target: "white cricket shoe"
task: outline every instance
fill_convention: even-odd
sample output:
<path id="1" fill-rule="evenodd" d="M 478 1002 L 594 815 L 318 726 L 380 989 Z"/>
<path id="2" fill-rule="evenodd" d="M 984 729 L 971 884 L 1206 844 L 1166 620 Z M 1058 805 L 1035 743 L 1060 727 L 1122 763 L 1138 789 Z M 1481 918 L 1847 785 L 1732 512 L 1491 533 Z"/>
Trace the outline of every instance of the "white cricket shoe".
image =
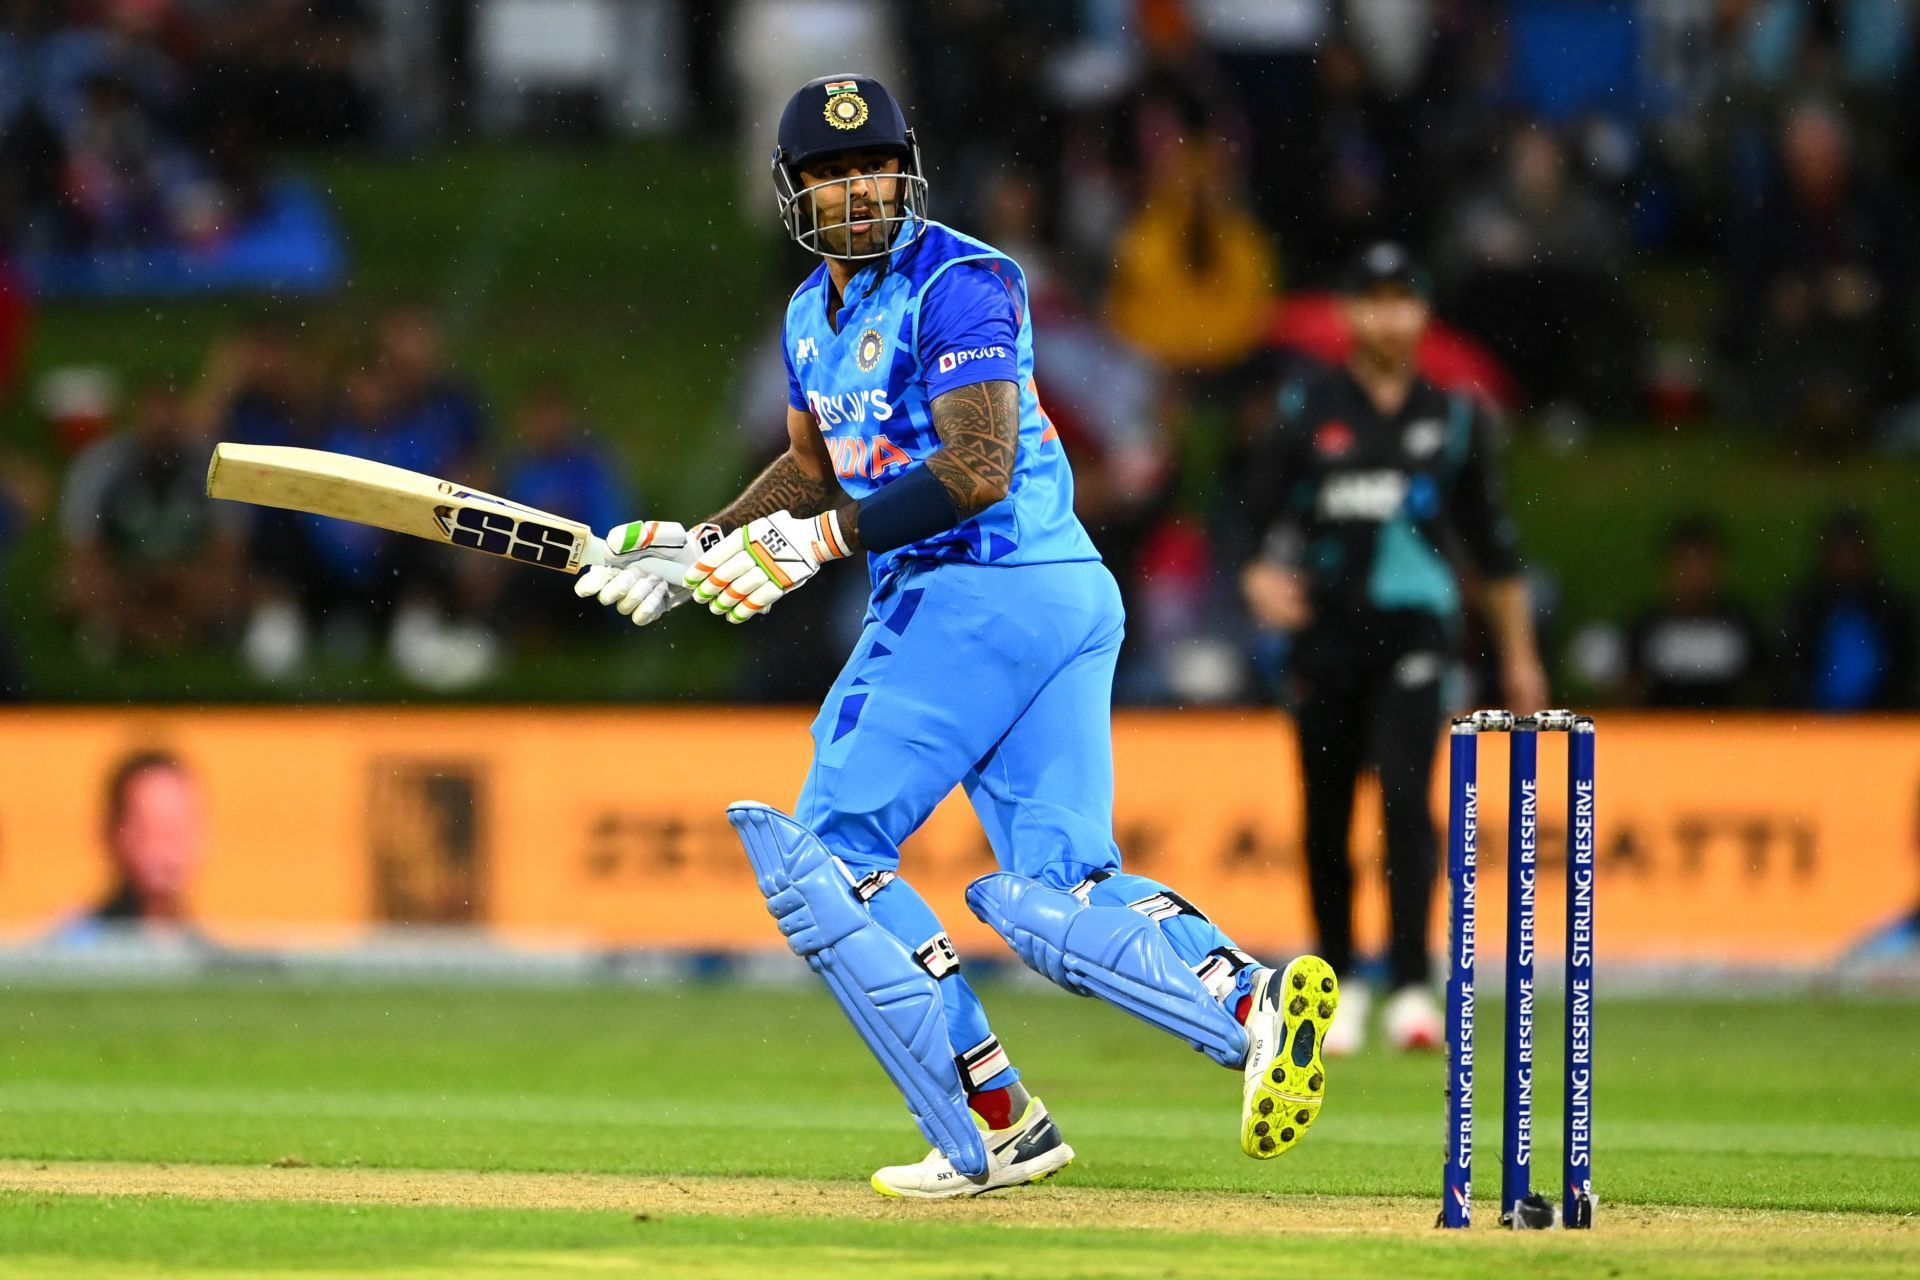
<path id="1" fill-rule="evenodd" d="M 1320 1113 L 1325 1090 L 1325 1068 L 1322 1059 L 1323 1040 L 1340 1002 L 1338 981 L 1329 963 L 1310 954 L 1293 960 L 1282 972 L 1264 968 L 1254 979 L 1246 1025 L 1250 1046 L 1244 1072 L 1241 1147 L 1247 1156 L 1268 1160 L 1295 1146 Z"/>
<path id="2" fill-rule="evenodd" d="M 1330 1057 L 1350 1056 L 1359 1053 L 1364 1047 L 1367 1039 L 1371 1000 L 1371 991 L 1364 981 L 1351 978 L 1340 983 L 1341 1001 L 1337 1013 L 1323 1039 L 1323 1053 Z"/>
<path id="3" fill-rule="evenodd" d="M 917 1164 L 885 1167 L 873 1173 L 869 1183 L 883 1196 L 931 1199 L 974 1196 L 1002 1188 L 1043 1181 L 1068 1165 L 1075 1155 L 1037 1097 L 1031 1097 L 1021 1117 L 1007 1129 L 989 1130 L 976 1114 L 975 1123 L 981 1126 L 988 1157 L 988 1172 L 978 1180 L 961 1175 L 937 1147 Z"/>
<path id="4" fill-rule="evenodd" d="M 1444 1034 L 1444 1018 L 1434 994 L 1425 985 L 1408 985 L 1394 992 L 1385 1005 L 1383 1012 L 1383 1027 L 1390 1044 L 1398 1050 L 1434 1050 L 1440 1048 Z"/>

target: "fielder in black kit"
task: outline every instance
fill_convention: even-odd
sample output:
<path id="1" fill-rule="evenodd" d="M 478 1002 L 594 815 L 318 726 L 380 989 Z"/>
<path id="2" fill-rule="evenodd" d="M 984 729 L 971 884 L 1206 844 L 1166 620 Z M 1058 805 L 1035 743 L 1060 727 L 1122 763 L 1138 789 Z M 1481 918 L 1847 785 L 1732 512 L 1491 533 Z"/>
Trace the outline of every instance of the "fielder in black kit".
<path id="1" fill-rule="evenodd" d="M 1368 990 L 1354 972 L 1350 827 L 1358 774 L 1369 763 L 1378 771 L 1385 808 L 1387 884 L 1391 924 L 1385 1033 L 1400 1048 L 1438 1047 L 1443 1023 L 1430 986 L 1429 925 L 1436 861 L 1435 827 L 1429 805 L 1431 772 L 1458 656 L 1463 563 L 1500 653 L 1506 705 L 1529 712 L 1546 705 L 1546 682 L 1536 648 L 1515 532 L 1502 506 L 1489 413 L 1468 396 L 1441 390 L 1417 375 L 1414 358 L 1430 317 L 1426 277 L 1400 246 L 1382 243 L 1367 250 L 1348 275 L 1342 302 L 1354 345 L 1348 364 L 1287 381 L 1249 473 L 1248 509 L 1257 545 L 1241 581 L 1254 618 L 1293 637 L 1287 672 L 1295 712 L 1306 792 L 1306 850 L 1319 951 L 1339 972 L 1344 1001 L 1324 1044 L 1328 1052 L 1355 1051 L 1365 1040 Z"/>

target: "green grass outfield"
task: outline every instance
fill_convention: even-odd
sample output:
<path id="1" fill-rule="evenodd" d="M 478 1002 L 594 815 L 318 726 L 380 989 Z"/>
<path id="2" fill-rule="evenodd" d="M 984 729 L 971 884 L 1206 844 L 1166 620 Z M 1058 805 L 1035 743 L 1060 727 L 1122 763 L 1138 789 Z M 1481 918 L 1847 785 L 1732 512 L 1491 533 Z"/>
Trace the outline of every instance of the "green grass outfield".
<path id="1" fill-rule="evenodd" d="M 1442 1078 L 1436 1059 L 1375 1054 L 1334 1064 L 1327 1109 L 1311 1138 L 1278 1162 L 1250 1162 L 1235 1147 L 1236 1079 L 1171 1041 L 1091 1002 L 1022 987 L 991 991 L 996 1026 L 1080 1153 L 1054 1184 L 960 1205 L 884 1202 L 863 1185 L 872 1166 L 918 1156 L 925 1146 L 826 998 L 810 988 L 362 988 L 273 984 L 101 991 L 22 987 L 0 992 L 0 1276 L 515 1275 L 1043 1277 L 1465 1275 L 1889 1276 L 1920 1271 L 1920 1001 L 1829 998 L 1603 1001 L 1598 1015 L 1596 1174 L 1603 1202 L 1597 1231 L 1512 1238 L 1487 1227 L 1462 1237 L 1436 1233 Z M 1483 1007 L 1478 1216 L 1489 1222 L 1498 1172 L 1498 1006 Z M 1558 1009 L 1543 1008 L 1536 1168 L 1552 1184 L 1558 1161 Z"/>

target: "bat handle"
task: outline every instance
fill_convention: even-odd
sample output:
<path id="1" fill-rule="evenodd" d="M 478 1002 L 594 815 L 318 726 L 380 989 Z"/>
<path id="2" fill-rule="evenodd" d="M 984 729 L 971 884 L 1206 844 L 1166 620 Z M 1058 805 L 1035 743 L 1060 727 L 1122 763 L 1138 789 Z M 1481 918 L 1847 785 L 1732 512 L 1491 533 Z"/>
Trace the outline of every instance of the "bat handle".
<path id="1" fill-rule="evenodd" d="M 677 585 L 692 562 L 693 551 L 689 548 L 687 560 L 651 555 L 629 555 L 623 562 L 625 567 L 637 566 Z M 597 566 L 612 566 L 620 559 L 600 536 L 590 536 L 579 565 L 581 570 Z"/>

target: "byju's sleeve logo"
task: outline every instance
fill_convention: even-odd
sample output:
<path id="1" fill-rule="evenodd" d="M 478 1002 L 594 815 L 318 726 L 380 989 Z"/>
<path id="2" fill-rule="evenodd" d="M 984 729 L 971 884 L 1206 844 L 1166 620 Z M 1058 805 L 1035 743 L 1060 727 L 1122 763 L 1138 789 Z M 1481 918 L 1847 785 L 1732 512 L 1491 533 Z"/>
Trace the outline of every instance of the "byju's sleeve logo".
<path id="1" fill-rule="evenodd" d="M 988 359 L 1010 359 L 1010 352 L 1003 344 L 985 347 L 957 350 L 940 355 L 936 361 L 938 372 L 943 374 L 953 372 L 966 363 Z"/>

